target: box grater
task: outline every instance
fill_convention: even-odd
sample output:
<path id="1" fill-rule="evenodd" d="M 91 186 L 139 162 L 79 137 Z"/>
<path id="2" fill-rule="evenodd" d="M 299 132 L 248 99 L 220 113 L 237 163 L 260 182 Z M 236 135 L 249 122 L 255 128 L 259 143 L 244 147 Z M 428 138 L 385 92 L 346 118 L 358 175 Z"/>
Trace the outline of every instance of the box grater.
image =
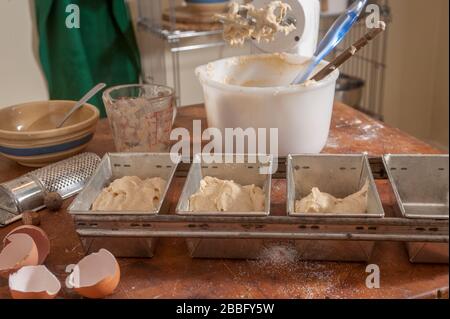
<path id="1" fill-rule="evenodd" d="M 38 211 L 44 207 L 44 197 L 46 192 L 57 192 L 65 199 L 79 192 L 84 186 L 87 181 L 93 174 L 100 162 L 100 158 L 96 154 L 90 153 L 83 153 L 78 155 L 36 170 L 10 181 L 0 184 L 0 227 L 7 225 L 21 218 L 21 213 L 28 210 Z"/>

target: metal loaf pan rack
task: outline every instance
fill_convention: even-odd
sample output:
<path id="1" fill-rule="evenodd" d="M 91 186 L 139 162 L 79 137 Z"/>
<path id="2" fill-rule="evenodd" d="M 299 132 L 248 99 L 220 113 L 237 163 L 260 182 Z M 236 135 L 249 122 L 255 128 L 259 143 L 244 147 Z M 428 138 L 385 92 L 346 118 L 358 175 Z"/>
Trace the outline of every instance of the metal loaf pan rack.
<path id="1" fill-rule="evenodd" d="M 333 218 L 340 219 L 348 217 L 355 218 L 381 218 L 385 215 L 381 201 L 378 194 L 368 160 L 367 155 L 289 155 L 287 163 L 287 208 L 289 216 Z M 300 259 L 311 260 L 344 261 L 369 261 L 375 245 L 374 241 L 313 240 L 296 240 L 295 245 Z M 338 198 L 343 198 L 359 191 L 368 181 L 367 211 L 361 215 L 318 213 L 309 213 L 295 212 L 295 202 L 309 194 L 313 187 L 317 187 L 322 191 L 333 195 Z"/>
<path id="2" fill-rule="evenodd" d="M 181 157 L 168 154 L 146 153 L 129 153 L 118 154 L 109 153 L 104 156 L 96 171 L 83 190 L 72 203 L 68 210 L 74 217 L 76 221 L 78 217 L 84 216 L 83 220 L 75 223 L 76 229 L 81 230 L 87 227 L 100 230 L 98 236 L 80 236 L 86 253 L 97 251 L 101 248 L 106 248 L 118 257 L 152 257 L 155 249 L 156 239 L 152 237 L 124 237 L 110 236 L 101 234 L 102 229 L 116 230 L 136 227 L 136 222 L 142 217 L 156 215 L 167 209 L 166 195 Z M 144 212 L 120 211 L 92 211 L 90 207 L 101 191 L 113 181 L 124 176 L 137 176 L 143 178 L 161 177 L 167 181 L 166 188 L 163 193 L 158 207 L 153 211 Z M 128 216 L 130 222 L 123 221 L 123 216 Z M 106 217 L 99 220 L 98 216 Z"/>
<path id="3" fill-rule="evenodd" d="M 414 219 L 443 220 L 449 221 L 449 159 L 448 155 L 385 155 L 383 159 L 400 211 L 402 218 Z M 411 263 L 448 263 L 449 259 L 449 248 L 448 243 L 405 242 Z"/>
<path id="4" fill-rule="evenodd" d="M 211 239 L 215 241 L 217 250 L 219 244 L 227 240 L 234 241 L 235 251 L 218 251 L 216 256 L 240 258 L 257 258 L 259 246 L 246 247 L 246 243 L 253 240 L 268 241 L 308 241 L 312 243 L 324 243 L 328 241 L 339 241 L 340 247 L 351 243 L 359 243 L 389 241 L 448 245 L 448 219 L 414 218 L 393 215 L 390 209 L 383 218 L 381 209 L 370 209 L 368 216 L 296 216 L 288 214 L 285 186 L 289 173 L 286 172 L 288 158 L 274 159 L 273 165 L 279 168 L 272 176 L 272 186 L 270 206 L 270 214 L 264 213 L 245 216 L 202 215 L 180 214 L 186 210 L 186 199 L 201 175 L 186 179 L 191 168 L 194 172 L 199 172 L 199 167 L 186 161 L 178 165 L 168 162 L 157 163 L 149 158 L 145 163 L 136 160 L 132 154 L 108 154 L 90 183 L 74 202 L 70 209 L 78 233 L 82 239 L 87 250 L 93 250 L 92 238 L 98 242 L 97 246 L 114 241 L 113 248 L 120 245 L 124 248 L 118 256 L 151 257 L 155 238 L 188 238 L 192 243 L 194 239 Z M 132 174 L 146 174 L 145 177 L 164 172 L 169 176 L 176 167 L 175 178 L 158 213 L 138 214 L 99 214 L 88 210 L 97 193 L 90 191 L 95 184 L 96 192 L 114 178 Z M 339 174 L 352 174 L 352 168 L 368 176 L 372 175 L 377 182 L 387 184 L 387 175 L 385 166 L 381 157 L 368 157 L 370 169 L 363 155 L 351 160 L 352 164 L 341 170 L 344 166 L 339 165 Z M 218 165 L 208 164 L 201 168 L 204 174 L 221 170 Z M 141 240 L 151 245 L 140 245 L 144 249 L 131 251 L 132 240 Z M 206 256 L 209 251 L 203 252 L 196 247 L 193 256 Z M 376 192 L 373 188 L 373 207 L 379 208 Z M 306 259 L 329 260 L 322 255 L 310 256 Z M 362 252 L 361 245 L 355 244 L 359 256 Z M 290 189 L 290 200 L 297 195 Z M 356 260 L 367 260 L 368 253 Z M 347 191 L 351 191 L 361 184 L 359 179 L 357 184 Z M 181 196 L 180 187 L 185 184 L 185 191 Z M 150 166 L 155 166 L 156 171 L 150 171 Z M 416 174 L 416 170 L 410 170 L 410 174 Z M 352 180 L 357 181 L 356 173 Z M 97 176 L 105 173 L 107 177 Z M 351 172 L 345 172 L 349 166 Z M 164 208 L 170 204 L 169 210 Z M 177 205 L 179 214 L 176 213 Z M 342 258 L 348 260 L 353 258 Z"/>

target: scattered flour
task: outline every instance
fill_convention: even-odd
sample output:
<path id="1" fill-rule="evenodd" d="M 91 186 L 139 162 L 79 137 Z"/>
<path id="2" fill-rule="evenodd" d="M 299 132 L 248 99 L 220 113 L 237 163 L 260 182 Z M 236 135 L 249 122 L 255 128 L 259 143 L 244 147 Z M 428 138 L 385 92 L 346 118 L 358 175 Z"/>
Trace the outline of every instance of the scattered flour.
<path id="1" fill-rule="evenodd" d="M 347 275 L 360 271 L 363 275 L 365 266 L 349 263 L 319 262 L 301 261 L 293 241 L 272 241 L 266 244 L 258 260 L 250 260 L 238 266 L 238 271 L 235 275 L 235 279 L 242 283 L 248 283 L 250 297 L 254 288 L 250 283 L 255 273 L 259 273 L 258 277 L 263 276 L 278 281 L 282 281 L 284 285 L 277 285 L 266 289 L 273 289 L 270 294 L 282 296 L 289 298 L 303 298 L 307 299 L 320 298 L 330 298 L 339 299 L 348 297 L 349 293 L 356 295 L 361 292 L 361 287 L 349 287 L 345 284 Z M 257 293 L 264 293 L 264 288 L 259 287 Z"/>
<path id="2" fill-rule="evenodd" d="M 381 124 L 379 123 L 375 123 L 373 124 L 368 124 L 361 127 L 360 128 L 361 134 L 355 137 L 355 140 L 362 141 L 368 141 L 376 139 L 379 137 L 379 130 L 385 127 Z"/>
<path id="3" fill-rule="evenodd" d="M 343 119 L 341 119 L 341 122 L 336 125 L 336 128 L 344 128 L 349 127 L 358 126 L 362 124 L 362 121 L 358 119 L 356 119 L 352 121 L 346 121 Z"/>
<path id="4" fill-rule="evenodd" d="M 334 137 L 330 136 L 328 139 L 326 146 L 326 148 L 339 148 L 339 145 L 338 140 Z"/>

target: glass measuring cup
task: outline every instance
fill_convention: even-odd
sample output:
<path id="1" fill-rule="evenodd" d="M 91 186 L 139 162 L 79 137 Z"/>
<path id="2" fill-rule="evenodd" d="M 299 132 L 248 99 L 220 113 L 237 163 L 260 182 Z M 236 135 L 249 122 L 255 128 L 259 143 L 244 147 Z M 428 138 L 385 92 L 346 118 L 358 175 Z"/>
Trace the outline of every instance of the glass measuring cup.
<path id="1" fill-rule="evenodd" d="M 169 87 L 158 85 L 146 84 L 144 85 L 123 85 L 110 88 L 103 93 L 103 99 L 113 135 L 116 151 L 121 152 L 165 152 L 169 150 L 170 146 L 170 135 L 172 127 L 176 114 L 176 108 L 174 104 L 174 90 Z"/>

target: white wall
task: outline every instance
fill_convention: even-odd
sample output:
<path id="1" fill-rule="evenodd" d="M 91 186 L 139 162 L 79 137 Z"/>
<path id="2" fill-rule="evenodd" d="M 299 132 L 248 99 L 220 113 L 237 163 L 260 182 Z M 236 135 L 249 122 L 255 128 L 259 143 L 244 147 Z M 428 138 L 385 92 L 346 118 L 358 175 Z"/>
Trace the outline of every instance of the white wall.
<path id="1" fill-rule="evenodd" d="M 48 99 L 48 95 L 46 86 L 46 82 L 33 51 L 37 43 L 33 40 L 35 32 L 34 23 L 34 13 L 32 16 L 29 0 L 0 0 L 0 107 L 35 100 L 44 100 Z"/>
<path id="2" fill-rule="evenodd" d="M 436 142 L 438 146 L 442 146 L 448 150 L 449 146 L 449 46 L 448 42 L 449 36 L 449 0 L 441 0 L 441 6 L 438 39 L 438 49 L 436 53 L 436 59 L 434 62 L 435 74 L 434 83 L 435 83 L 432 103 L 433 109 L 431 122 L 432 124 L 429 138 L 432 142 Z"/>
<path id="3" fill-rule="evenodd" d="M 389 26 L 389 35 L 387 57 L 386 87 L 384 102 L 384 115 L 386 122 L 409 133 L 443 148 L 448 149 L 449 110 L 448 93 L 448 61 L 449 57 L 448 48 L 448 0 L 391 0 L 390 4 L 392 9 L 393 21 Z"/>

